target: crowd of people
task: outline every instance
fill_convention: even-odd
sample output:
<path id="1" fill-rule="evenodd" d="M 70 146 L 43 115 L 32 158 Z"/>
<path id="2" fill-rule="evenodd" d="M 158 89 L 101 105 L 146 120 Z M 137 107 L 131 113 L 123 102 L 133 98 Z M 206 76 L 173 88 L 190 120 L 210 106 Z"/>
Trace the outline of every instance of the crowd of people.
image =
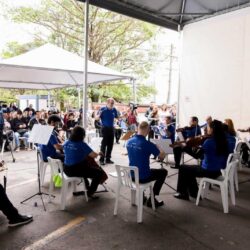
<path id="1" fill-rule="evenodd" d="M 159 108 L 155 103 L 151 102 L 143 118 L 140 122 L 136 104 L 129 104 L 127 110 L 121 112 L 115 106 L 114 98 L 108 98 L 106 105 L 100 108 L 97 112 L 93 112 L 89 118 L 89 127 L 94 127 L 102 138 L 100 152 L 95 152 L 84 140 L 86 133 L 85 129 L 81 126 L 82 116 L 82 109 L 76 112 L 70 111 L 66 113 L 54 111 L 35 111 L 31 105 L 21 112 L 15 105 L 2 105 L 0 113 L 1 131 L 13 130 L 16 148 L 16 152 L 20 150 L 20 135 L 24 141 L 24 149 L 29 150 L 28 139 L 30 131 L 35 124 L 47 124 L 54 128 L 47 145 L 39 145 L 43 159 L 46 163 L 49 157 L 61 160 L 64 167 L 64 171 L 68 176 L 85 178 L 89 198 L 96 199 L 95 193 L 99 185 L 108 178 L 101 166 L 115 163 L 112 159 L 112 153 L 114 142 L 118 143 L 122 134 L 129 132 L 131 137 L 126 144 L 128 154 L 129 166 L 138 166 L 140 183 L 145 183 L 154 180 L 155 182 L 153 189 L 155 197 L 155 204 L 157 208 L 165 203 L 157 197 L 160 193 L 163 184 L 168 173 L 166 169 L 155 169 L 150 167 L 150 155 L 163 161 L 166 155 L 157 145 L 151 142 L 151 138 L 166 139 L 171 140 L 174 156 L 175 165 L 171 167 L 178 169 L 177 192 L 174 196 L 175 198 L 187 200 L 191 197 L 196 198 L 198 190 L 196 177 L 203 177 L 216 178 L 221 175 L 221 169 L 225 169 L 228 155 L 234 151 L 237 134 L 231 119 L 226 118 L 224 122 L 214 119 L 210 116 L 206 118 L 206 123 L 200 127 L 198 118 L 194 116 L 190 118 L 189 125 L 182 128 L 176 127 L 175 118 L 176 113 L 174 107 L 169 107 L 164 104 Z M 0 208 L 6 215 L 10 222 L 10 226 L 20 225 L 32 221 L 32 216 L 21 216 L 8 199 L 1 185 L 0 188 Z M 199 160 L 200 164 L 192 165 L 181 164 L 181 157 L 184 152 Z M 244 161 L 248 162 L 248 148 L 244 146 L 243 150 L 245 155 Z M 144 196 L 144 201 L 147 206 L 152 207 L 151 200 Z M 99 156 L 99 164 L 95 161 Z M 240 132 L 250 132 L 247 129 Z M 8 210 L 13 211 L 12 215 Z M 90 184 L 88 179 L 92 180 Z"/>

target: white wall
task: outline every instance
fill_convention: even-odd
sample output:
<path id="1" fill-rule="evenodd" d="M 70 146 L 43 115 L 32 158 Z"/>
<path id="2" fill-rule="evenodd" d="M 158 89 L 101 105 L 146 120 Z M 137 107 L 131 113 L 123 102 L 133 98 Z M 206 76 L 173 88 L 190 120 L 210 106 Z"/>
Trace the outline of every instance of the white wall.
<path id="1" fill-rule="evenodd" d="M 180 108 L 180 121 L 181 125 L 187 124 L 189 116 L 196 115 L 202 122 L 207 115 L 211 115 L 215 118 L 223 120 L 226 118 L 231 118 L 237 127 L 243 127 L 250 126 L 250 110 L 249 106 L 250 100 L 250 8 L 246 8 L 237 11 L 211 18 L 195 23 L 186 26 L 183 31 L 182 57 L 181 68 Z"/>

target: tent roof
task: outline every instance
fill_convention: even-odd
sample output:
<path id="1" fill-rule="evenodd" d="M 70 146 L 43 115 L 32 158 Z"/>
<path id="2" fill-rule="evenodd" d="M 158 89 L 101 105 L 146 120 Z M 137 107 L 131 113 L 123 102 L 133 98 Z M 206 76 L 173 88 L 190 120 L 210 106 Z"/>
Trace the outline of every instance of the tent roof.
<path id="1" fill-rule="evenodd" d="M 250 0 L 104 0 L 90 0 L 90 4 L 100 7 L 122 14 L 168 28 L 172 29 L 177 31 L 179 26 L 181 28 L 185 25 L 191 22 L 197 21 L 201 19 L 220 14 L 244 7 L 250 6 Z M 78 0 L 83 2 L 85 0 Z"/>
<path id="2" fill-rule="evenodd" d="M 9 88 L 41 89 L 52 89 L 66 87 L 75 87 L 82 86 L 84 62 L 83 58 L 77 55 L 50 44 L 46 44 L 44 45 L 21 55 L 0 61 L 0 87 Z M 94 83 L 133 78 L 121 73 L 90 61 L 88 61 L 88 83 Z"/>

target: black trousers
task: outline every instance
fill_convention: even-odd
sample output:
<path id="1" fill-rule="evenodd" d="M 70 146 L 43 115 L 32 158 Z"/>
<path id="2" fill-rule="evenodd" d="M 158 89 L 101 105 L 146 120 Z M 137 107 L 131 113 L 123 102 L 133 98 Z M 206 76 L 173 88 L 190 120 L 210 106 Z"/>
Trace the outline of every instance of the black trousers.
<path id="1" fill-rule="evenodd" d="M 112 127 L 103 127 L 102 130 L 102 135 L 103 137 L 101 145 L 101 151 L 103 154 L 103 155 L 100 159 L 100 161 L 104 161 L 104 158 L 106 158 L 106 160 L 110 160 L 114 142 L 114 128 Z"/>
<path id="2" fill-rule="evenodd" d="M 88 189 L 88 193 L 91 195 L 95 193 L 102 179 L 103 174 L 103 170 L 86 166 L 86 162 L 84 161 L 83 161 L 79 163 L 71 166 L 68 166 L 64 165 L 64 171 L 67 176 L 72 177 L 80 177 L 93 179 Z"/>
<path id="3" fill-rule="evenodd" d="M 244 163 L 248 163 L 249 155 L 249 149 L 246 143 L 243 143 L 241 147 L 242 157 L 242 159 Z"/>
<path id="4" fill-rule="evenodd" d="M 196 198 L 198 191 L 198 186 L 197 182 L 196 177 L 206 177 L 214 179 L 218 178 L 221 174 L 221 172 L 219 171 L 209 171 L 200 167 L 201 166 L 193 165 L 181 165 L 179 169 L 177 187 L 177 192 L 181 193 L 181 194 L 189 196 L 189 195 L 195 198 Z"/>
<path id="5" fill-rule="evenodd" d="M 8 198 L 2 185 L 0 183 L 0 209 L 6 216 L 9 220 L 11 220 L 15 219 L 18 215 L 18 211 L 13 205 Z"/>
<path id="6" fill-rule="evenodd" d="M 145 183 L 156 180 L 153 188 L 154 195 L 159 195 L 160 191 L 168 173 L 169 172 L 165 169 L 150 169 L 150 174 L 151 174 L 149 178 L 148 179 L 140 180 L 138 181 L 141 183 Z"/>
<path id="7" fill-rule="evenodd" d="M 122 129 L 118 128 L 115 128 L 115 136 L 116 142 L 119 142 L 120 139 L 122 134 Z"/>
<path id="8" fill-rule="evenodd" d="M 202 159 L 203 157 L 203 151 L 197 148 L 194 148 L 186 146 L 184 147 L 176 147 L 173 149 L 175 164 L 176 166 L 180 166 L 181 158 L 183 152 L 184 152 L 190 155 L 191 156 L 196 159 Z"/>

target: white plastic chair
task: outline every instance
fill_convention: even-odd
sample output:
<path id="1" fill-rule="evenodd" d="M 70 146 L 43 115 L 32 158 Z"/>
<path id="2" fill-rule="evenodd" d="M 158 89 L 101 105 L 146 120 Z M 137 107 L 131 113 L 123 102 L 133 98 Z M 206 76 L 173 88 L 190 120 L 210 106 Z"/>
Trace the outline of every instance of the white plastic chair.
<path id="1" fill-rule="evenodd" d="M 239 155 L 239 159 L 238 157 L 239 163 L 239 169 L 241 170 L 242 169 L 242 165 L 241 160 L 242 162 L 242 156 L 241 149 L 242 145 L 244 142 L 239 140 L 239 142 L 238 140 L 235 146 L 234 153 L 238 153 Z"/>
<path id="2" fill-rule="evenodd" d="M 82 182 L 83 186 L 83 191 L 85 192 L 85 196 L 87 203 L 88 201 L 88 199 L 86 186 L 85 181 L 83 178 L 77 177 L 68 177 L 63 171 L 63 166 L 61 160 L 57 159 L 53 159 L 50 157 L 48 157 L 48 161 L 51 168 L 51 176 L 49 190 L 50 197 L 49 198 L 51 199 L 52 190 L 54 186 L 53 181 L 53 176 L 59 173 L 62 179 L 61 198 L 61 210 L 65 210 L 66 205 L 66 201 L 69 183 L 72 183 L 73 185 L 73 191 L 76 191 L 76 184 Z"/>
<path id="3" fill-rule="evenodd" d="M 228 157 L 227 161 L 227 165 L 231 162 L 237 160 L 238 160 L 238 164 L 236 168 L 234 170 L 234 183 L 236 191 L 239 192 L 239 188 L 238 173 L 238 169 L 240 158 L 240 153 L 231 153 Z M 221 170 L 222 176 L 225 176 L 225 170 L 223 169 Z"/>
<path id="4" fill-rule="evenodd" d="M 220 176 L 218 179 L 202 178 L 199 185 L 199 189 L 196 201 L 196 205 L 198 206 L 202 192 L 204 198 L 206 194 L 207 193 L 203 191 L 207 188 L 207 184 L 212 184 L 219 185 L 221 191 L 221 195 L 224 213 L 228 213 L 229 208 L 228 201 L 228 190 L 230 187 L 230 193 L 232 204 L 235 205 L 235 200 L 234 181 L 234 173 L 238 163 L 238 159 L 229 163 L 228 163 L 225 170 L 225 174 L 224 176 Z"/>
<path id="5" fill-rule="evenodd" d="M 114 215 L 117 215 L 118 208 L 118 204 L 120 193 L 120 191 L 122 187 L 127 188 L 131 190 L 131 205 L 137 204 L 137 222 L 142 224 L 143 204 L 143 192 L 148 188 L 150 188 L 150 192 L 152 207 L 154 211 L 155 209 L 155 204 L 154 200 L 153 187 L 154 181 L 147 183 L 143 184 L 139 183 L 139 177 L 138 168 L 134 167 L 115 165 L 118 177 L 115 205 L 114 210 Z M 134 174 L 135 180 L 134 182 L 132 181 L 131 172 L 135 173 Z"/>
<path id="6" fill-rule="evenodd" d="M 49 164 L 49 162 L 45 162 L 43 159 L 42 152 L 40 148 L 38 147 L 36 147 L 36 152 L 38 157 L 39 163 L 40 176 L 41 186 L 43 186 L 45 178 L 46 171 L 47 167 Z"/>

